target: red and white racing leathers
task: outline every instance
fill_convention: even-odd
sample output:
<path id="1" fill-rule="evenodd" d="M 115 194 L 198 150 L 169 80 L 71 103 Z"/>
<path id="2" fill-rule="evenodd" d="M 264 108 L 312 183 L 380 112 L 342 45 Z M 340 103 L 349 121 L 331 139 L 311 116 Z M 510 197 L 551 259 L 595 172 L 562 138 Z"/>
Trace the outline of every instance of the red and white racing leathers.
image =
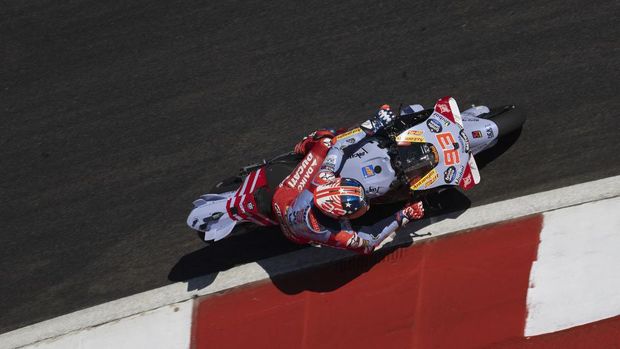
<path id="1" fill-rule="evenodd" d="M 325 167 L 324 161 L 332 143 L 329 138 L 324 138 L 320 141 L 315 143 L 302 161 L 288 177 L 280 184 L 273 197 L 273 210 L 278 220 L 283 233 L 292 241 L 302 244 L 311 243 L 352 250 L 359 253 L 367 254 L 371 252 L 400 227 L 412 219 L 420 219 L 424 213 L 420 202 L 409 206 L 392 216 L 379 221 L 372 225 L 354 229 L 348 219 L 333 219 L 321 213 L 313 204 L 313 191 L 317 184 L 314 180 L 321 167 Z M 344 134 L 341 139 L 333 141 L 335 145 L 348 139 L 349 135 Z M 356 133 L 349 136 L 357 138 L 363 135 Z M 336 163 L 328 165 L 336 165 L 342 159 L 334 159 Z M 336 151 L 340 156 L 340 150 Z"/>

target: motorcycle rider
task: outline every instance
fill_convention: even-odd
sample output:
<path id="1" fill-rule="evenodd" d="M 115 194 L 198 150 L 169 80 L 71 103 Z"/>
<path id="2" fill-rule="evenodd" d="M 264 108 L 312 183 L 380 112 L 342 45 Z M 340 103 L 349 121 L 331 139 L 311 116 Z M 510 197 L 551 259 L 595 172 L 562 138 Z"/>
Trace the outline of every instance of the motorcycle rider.
<path id="1" fill-rule="evenodd" d="M 374 117 L 361 124 L 360 128 L 336 136 L 336 132 L 331 130 L 317 130 L 296 145 L 294 152 L 305 155 L 304 159 L 286 179 L 280 184 L 273 197 L 273 208 L 283 233 L 292 241 L 303 244 L 310 243 L 351 250 L 363 254 L 369 254 L 382 244 L 387 238 L 393 236 L 397 230 L 412 220 L 422 218 L 424 213 L 423 205 L 420 201 L 408 204 L 393 215 L 377 222 L 370 226 L 355 228 L 350 220 L 362 216 L 369 208 L 363 185 L 354 179 L 335 177 L 344 155 L 345 148 L 357 143 L 368 135 L 373 135 L 383 131 L 396 118 L 388 105 L 383 105 Z"/>

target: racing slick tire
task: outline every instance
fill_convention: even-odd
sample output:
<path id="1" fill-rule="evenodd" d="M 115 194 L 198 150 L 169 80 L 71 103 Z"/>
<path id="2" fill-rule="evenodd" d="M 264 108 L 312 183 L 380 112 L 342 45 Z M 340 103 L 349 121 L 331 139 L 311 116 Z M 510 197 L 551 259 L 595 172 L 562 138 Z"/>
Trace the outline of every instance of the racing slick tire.
<path id="1" fill-rule="evenodd" d="M 505 105 L 507 106 L 494 107 L 490 108 L 490 112 L 485 114 L 479 115 L 480 118 L 489 119 L 493 121 L 498 126 L 498 136 L 499 138 L 512 133 L 522 128 L 526 118 L 525 117 L 521 110 L 516 109 L 515 105 Z"/>

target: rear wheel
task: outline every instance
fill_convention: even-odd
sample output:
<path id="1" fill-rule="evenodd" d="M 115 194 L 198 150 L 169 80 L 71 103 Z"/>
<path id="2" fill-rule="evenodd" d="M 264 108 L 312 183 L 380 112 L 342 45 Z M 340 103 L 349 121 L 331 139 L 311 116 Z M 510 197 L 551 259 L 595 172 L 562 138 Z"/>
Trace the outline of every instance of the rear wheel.
<path id="1" fill-rule="evenodd" d="M 490 112 L 478 116 L 478 117 L 491 120 L 498 126 L 498 137 L 501 137 L 521 129 L 525 121 L 525 115 L 513 105 L 502 106 L 490 108 Z"/>
<path id="2" fill-rule="evenodd" d="M 522 127 L 525 121 L 525 116 L 522 110 L 516 109 L 514 105 L 503 106 L 490 108 L 490 112 L 478 116 L 478 117 L 491 120 L 498 126 L 498 140 L 496 144 L 480 153 L 476 154 L 476 161 L 480 169 L 484 168 L 485 166 L 505 152 L 516 142 L 520 135 Z"/>
<path id="3" fill-rule="evenodd" d="M 212 187 L 209 193 L 214 194 L 219 194 L 227 192 L 233 191 L 239 188 L 243 182 L 243 178 L 239 176 L 233 176 L 225 179 L 219 182 Z"/>

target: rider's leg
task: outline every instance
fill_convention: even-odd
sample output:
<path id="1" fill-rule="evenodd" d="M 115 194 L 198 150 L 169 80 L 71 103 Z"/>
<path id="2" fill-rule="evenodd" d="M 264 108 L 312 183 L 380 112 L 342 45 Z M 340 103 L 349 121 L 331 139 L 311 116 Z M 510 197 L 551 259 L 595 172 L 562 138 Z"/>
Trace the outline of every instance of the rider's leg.
<path id="1" fill-rule="evenodd" d="M 287 211 L 301 192 L 305 190 L 313 190 L 312 185 L 312 181 L 314 177 L 318 172 L 331 145 L 331 139 L 325 138 L 314 144 L 308 153 L 292 172 L 291 174 L 282 181 L 274 194 L 272 207 L 281 228 L 285 236 L 296 243 L 308 243 L 303 239 L 295 235 L 294 231 L 290 229 L 287 220 Z"/>

